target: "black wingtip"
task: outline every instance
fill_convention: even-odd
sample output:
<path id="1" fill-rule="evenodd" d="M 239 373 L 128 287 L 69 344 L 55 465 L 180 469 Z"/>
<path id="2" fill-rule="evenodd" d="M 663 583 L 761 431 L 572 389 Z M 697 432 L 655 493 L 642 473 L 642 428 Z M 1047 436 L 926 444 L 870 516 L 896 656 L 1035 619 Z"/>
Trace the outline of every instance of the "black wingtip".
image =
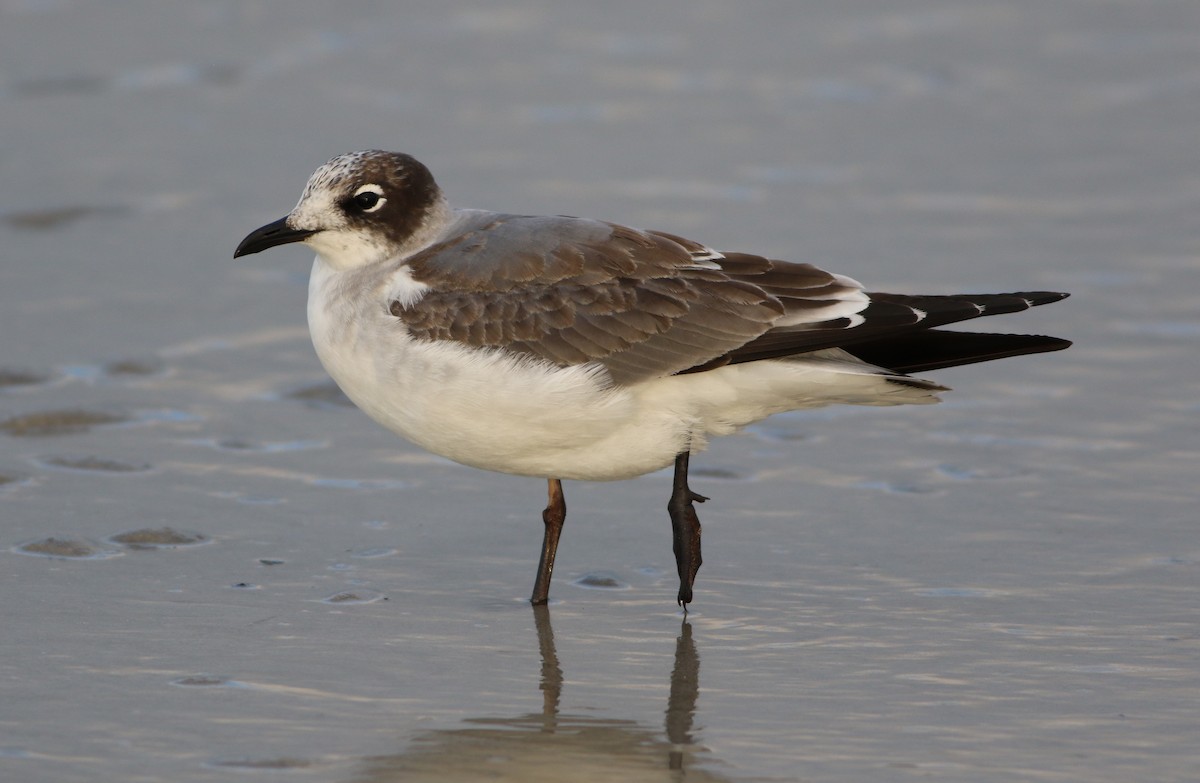
<path id="1" fill-rule="evenodd" d="M 900 373 L 917 373 L 1023 355 L 1064 350 L 1073 344 L 1070 340 L 1042 335 L 979 333 L 935 329 L 905 334 L 848 347 L 848 351 L 863 361 Z"/>

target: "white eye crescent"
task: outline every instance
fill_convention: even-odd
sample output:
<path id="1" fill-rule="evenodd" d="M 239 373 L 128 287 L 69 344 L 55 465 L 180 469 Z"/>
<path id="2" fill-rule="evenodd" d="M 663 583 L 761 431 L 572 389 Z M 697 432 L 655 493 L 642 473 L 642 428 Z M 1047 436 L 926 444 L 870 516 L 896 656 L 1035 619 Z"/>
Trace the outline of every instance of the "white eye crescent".
<path id="1" fill-rule="evenodd" d="M 359 211 L 365 213 L 377 212 L 388 200 L 382 196 L 383 190 L 379 185 L 367 184 L 355 191 L 349 202 Z"/>

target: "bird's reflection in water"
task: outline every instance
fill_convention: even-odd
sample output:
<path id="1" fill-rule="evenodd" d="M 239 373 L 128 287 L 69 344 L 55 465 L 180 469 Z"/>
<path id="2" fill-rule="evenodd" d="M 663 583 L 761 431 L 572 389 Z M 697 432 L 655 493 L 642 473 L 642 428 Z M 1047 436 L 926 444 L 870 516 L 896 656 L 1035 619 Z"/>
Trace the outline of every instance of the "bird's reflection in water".
<path id="1" fill-rule="evenodd" d="M 665 731 L 630 720 L 617 720 L 559 713 L 564 676 L 556 651 L 548 607 L 533 608 L 542 663 L 540 685 L 543 695 L 543 711 L 509 718 L 501 717 L 469 719 L 465 728 L 433 731 L 416 738 L 405 753 L 370 759 L 355 780 L 359 783 L 384 783 L 388 781 L 521 781 L 525 782 L 575 780 L 668 781 L 716 782 L 726 779 L 694 766 L 704 752 L 696 747 L 693 726 L 699 687 L 699 657 L 686 619 L 677 640 L 665 718 Z"/>

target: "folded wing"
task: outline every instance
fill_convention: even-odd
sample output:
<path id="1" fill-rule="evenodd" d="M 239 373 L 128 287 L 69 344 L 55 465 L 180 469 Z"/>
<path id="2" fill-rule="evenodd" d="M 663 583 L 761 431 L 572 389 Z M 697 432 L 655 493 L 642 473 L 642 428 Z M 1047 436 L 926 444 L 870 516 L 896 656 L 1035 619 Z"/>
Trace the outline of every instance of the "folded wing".
<path id="1" fill-rule="evenodd" d="M 520 216 L 472 211 L 453 236 L 405 261 L 415 279 L 431 286 L 422 298 L 406 306 L 393 302 L 392 311 L 417 339 L 452 341 L 535 356 L 561 366 L 598 362 L 621 384 L 750 361 L 781 358 L 834 347 L 843 348 L 864 361 L 899 372 L 911 372 L 1067 347 L 1067 341 L 1028 335 L 980 335 L 936 330 L 943 325 L 987 315 L 1015 312 L 1066 297 L 1052 292 L 947 296 L 912 296 L 865 292 L 857 281 L 807 265 L 736 253 L 723 254 L 681 237 L 577 218 Z"/>

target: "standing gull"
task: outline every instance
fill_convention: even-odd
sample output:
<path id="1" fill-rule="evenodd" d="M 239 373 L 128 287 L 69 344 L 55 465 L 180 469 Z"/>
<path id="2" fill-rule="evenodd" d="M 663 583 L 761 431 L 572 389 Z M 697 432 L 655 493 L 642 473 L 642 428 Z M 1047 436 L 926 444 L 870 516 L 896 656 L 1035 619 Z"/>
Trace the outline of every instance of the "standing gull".
<path id="1" fill-rule="evenodd" d="M 778 412 L 833 404 L 888 405 L 933 403 L 946 387 L 907 374 L 1067 347 L 1070 343 L 1054 337 L 947 331 L 936 327 L 977 317 L 1016 312 L 1067 297 L 1053 292 L 936 296 L 869 293 L 855 280 L 805 264 L 717 250 L 680 236 L 576 217 L 518 215 L 450 207 L 427 167 L 406 154 L 372 150 L 339 155 L 315 171 L 291 214 L 252 232 L 237 247 L 234 258 L 299 241 L 317 251 L 309 282 L 308 319 L 313 344 L 324 367 L 351 400 L 377 422 L 433 453 L 472 467 L 548 479 L 544 539 L 531 602 L 545 604 L 566 509 L 561 479 L 612 480 L 631 478 L 674 464 L 673 490 L 668 504 L 679 579 L 678 603 L 686 609 L 701 562 L 701 528 L 693 503 L 706 500 L 687 485 L 688 458 L 709 440 Z"/>

